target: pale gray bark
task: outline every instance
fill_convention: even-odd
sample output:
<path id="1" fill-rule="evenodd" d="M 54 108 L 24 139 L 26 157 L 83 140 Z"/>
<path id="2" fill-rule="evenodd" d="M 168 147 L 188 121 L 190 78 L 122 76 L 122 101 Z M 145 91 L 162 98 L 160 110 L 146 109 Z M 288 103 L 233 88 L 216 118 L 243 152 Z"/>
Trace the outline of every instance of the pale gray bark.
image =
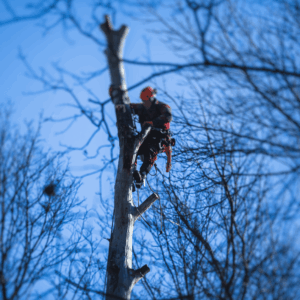
<path id="1" fill-rule="evenodd" d="M 134 206 L 132 196 L 132 168 L 131 166 L 135 159 L 138 149 L 150 130 L 150 128 L 135 138 L 130 137 L 130 130 L 128 126 L 132 126 L 133 123 L 129 107 L 130 100 L 128 96 L 122 59 L 122 55 L 124 42 L 129 29 L 123 25 L 120 30 L 115 31 L 112 27 L 108 16 L 106 16 L 106 21 L 100 26 L 107 39 L 108 47 L 105 52 L 108 60 L 112 86 L 115 88 L 112 93 L 112 99 L 116 108 L 116 112 L 120 151 L 117 175 L 115 185 L 114 208 L 114 226 L 111 234 L 107 267 L 107 282 L 106 287 L 107 299 L 115 299 L 117 298 L 130 299 L 131 292 L 134 286 L 144 275 L 150 271 L 147 265 L 137 270 L 132 270 L 132 239 L 134 224 L 138 217 L 148 209 L 159 197 L 155 194 L 151 195 L 148 199 L 137 208 Z M 122 93 L 118 91 L 117 87 L 121 87 Z M 127 161 L 129 158 L 129 168 Z M 126 149 L 126 154 L 123 150 Z"/>

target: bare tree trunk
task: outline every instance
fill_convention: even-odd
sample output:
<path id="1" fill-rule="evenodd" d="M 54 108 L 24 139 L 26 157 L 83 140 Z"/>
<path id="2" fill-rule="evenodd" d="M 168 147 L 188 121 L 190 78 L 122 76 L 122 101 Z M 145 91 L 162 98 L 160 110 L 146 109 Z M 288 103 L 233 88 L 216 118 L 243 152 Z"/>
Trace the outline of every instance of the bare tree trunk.
<path id="1" fill-rule="evenodd" d="M 131 292 L 134 286 L 144 275 L 150 271 L 147 265 L 137 270 L 132 270 L 132 237 L 134 224 L 138 217 L 143 213 L 158 199 L 158 195 L 153 194 L 143 203 L 137 208 L 133 205 L 132 192 L 132 164 L 135 160 L 136 155 L 140 145 L 150 131 L 150 128 L 135 138 L 132 136 L 130 127 L 132 127 L 133 122 L 129 106 L 130 101 L 128 96 L 122 59 L 122 55 L 125 38 L 128 32 L 128 27 L 123 25 L 120 30 L 114 31 L 108 17 L 106 15 L 106 21 L 100 26 L 107 39 L 108 47 L 105 52 L 107 56 L 113 90 L 112 91 L 112 99 L 116 109 L 117 124 L 120 150 L 118 169 L 115 185 L 114 208 L 114 225 L 111 236 L 107 266 L 107 282 L 106 287 L 107 299 L 115 299 L 117 298 L 130 299 Z"/>

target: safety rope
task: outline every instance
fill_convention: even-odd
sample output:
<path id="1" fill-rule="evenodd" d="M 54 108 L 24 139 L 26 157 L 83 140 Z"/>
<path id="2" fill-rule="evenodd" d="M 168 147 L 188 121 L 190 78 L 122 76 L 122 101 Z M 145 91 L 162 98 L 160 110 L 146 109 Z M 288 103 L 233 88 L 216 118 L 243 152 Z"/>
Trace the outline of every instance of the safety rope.
<path id="1" fill-rule="evenodd" d="M 152 192 L 153 193 L 157 194 L 159 198 L 160 204 L 160 215 L 161 227 L 159 235 L 162 234 L 162 218 L 163 214 L 162 209 L 160 195 L 159 197 L 158 193 L 154 192 L 149 183 L 147 179 L 147 183 L 149 187 Z M 180 227 L 182 227 L 179 224 L 169 219 L 164 215 L 164 218 L 168 221 Z M 143 218 L 142 214 L 140 215 L 141 217 L 150 228 L 152 229 L 152 226 L 144 219 L 146 218 Z M 139 191 L 137 188 L 138 205 L 139 207 Z M 137 209 L 139 213 L 140 213 L 137 206 L 133 203 L 133 204 Z M 156 212 L 157 210 L 153 207 Z"/>
<path id="2" fill-rule="evenodd" d="M 133 204 L 137 209 L 137 210 L 140 214 L 140 216 L 150 228 L 152 228 L 150 224 L 147 222 L 138 209 L 139 205 L 139 189 L 137 189 L 138 204 L 138 208 L 137 206 L 135 206 L 134 202 Z"/>
<path id="3" fill-rule="evenodd" d="M 153 175 L 149 173 L 149 175 L 153 177 L 157 175 L 157 167 L 156 163 L 154 163 L 155 169 L 156 170 L 154 175 Z"/>
<path id="4" fill-rule="evenodd" d="M 161 199 L 158 193 L 153 190 L 150 185 L 147 178 L 146 179 L 147 183 L 149 187 L 152 192 L 153 193 L 158 195 L 158 197 L 160 205 L 160 222 L 161 224 L 159 236 L 160 235 L 162 234 L 162 212 Z"/>
<path id="5" fill-rule="evenodd" d="M 168 221 L 180 227 L 181 227 L 180 224 L 177 223 L 169 219 L 164 215 L 164 218 Z M 161 225 L 162 223 L 162 213 L 161 200 L 159 196 L 160 203 L 160 207 L 161 221 Z M 162 175 L 162 174 L 158 168 L 155 162 L 154 165 L 154 166 L 156 170 L 156 174 L 158 170 L 159 171 L 161 175 Z M 149 183 L 147 179 L 147 183 L 151 191 L 154 193 L 154 192 Z M 156 194 L 158 195 L 157 191 Z M 162 232 L 162 227 L 161 230 Z M 155 211 L 155 208 L 154 209 Z"/>
<path id="6" fill-rule="evenodd" d="M 150 224 L 147 222 L 138 209 L 139 205 L 139 189 L 137 189 L 137 194 L 138 202 L 138 206 L 135 205 L 133 201 L 133 205 L 137 208 L 137 210 L 140 214 L 140 216 L 150 228 L 152 228 Z"/>

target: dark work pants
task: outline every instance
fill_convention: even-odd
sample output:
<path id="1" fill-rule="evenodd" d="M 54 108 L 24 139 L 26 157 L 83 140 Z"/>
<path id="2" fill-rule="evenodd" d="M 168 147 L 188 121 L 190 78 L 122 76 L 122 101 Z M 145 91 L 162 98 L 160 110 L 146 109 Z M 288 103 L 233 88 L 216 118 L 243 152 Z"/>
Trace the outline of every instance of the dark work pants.
<path id="1" fill-rule="evenodd" d="M 146 174 L 148 174 L 157 159 L 157 156 L 160 152 L 160 148 L 161 134 L 156 133 L 151 131 L 141 146 L 138 151 L 138 155 L 142 155 L 144 156 L 143 163 L 140 169 L 140 172 L 146 172 Z"/>

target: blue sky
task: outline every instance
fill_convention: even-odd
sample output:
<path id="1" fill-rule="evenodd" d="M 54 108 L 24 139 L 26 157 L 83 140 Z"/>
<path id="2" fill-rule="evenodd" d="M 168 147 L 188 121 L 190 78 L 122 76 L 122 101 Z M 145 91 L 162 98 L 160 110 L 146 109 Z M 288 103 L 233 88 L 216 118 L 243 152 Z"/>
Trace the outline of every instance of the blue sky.
<path id="1" fill-rule="evenodd" d="M 55 28 L 45 35 L 41 28 L 37 27 L 38 22 L 24 22 L 0 28 L 0 37 L 2 41 L 0 64 L 1 69 L 0 78 L 0 102 L 3 106 L 7 101 L 11 101 L 14 106 L 13 122 L 18 124 L 21 131 L 25 131 L 24 121 L 34 120 L 36 126 L 41 115 L 45 118 L 51 117 L 56 118 L 62 118 L 78 113 L 78 110 L 64 104 L 75 104 L 68 94 L 61 92 L 38 93 L 44 89 L 41 84 L 26 75 L 28 72 L 19 57 L 20 51 L 25 56 L 30 66 L 38 73 L 43 68 L 53 76 L 57 76 L 52 64 L 57 63 L 62 67 L 75 73 L 90 72 L 103 69 L 106 65 L 106 58 L 101 48 L 72 30 L 66 35 L 60 27 Z M 121 13 L 117 13 L 115 17 L 117 30 L 123 24 L 129 25 L 130 30 L 125 43 L 124 52 L 124 58 L 146 61 L 150 58 L 154 61 L 175 61 L 175 57 L 159 41 L 156 37 L 149 34 L 149 24 L 142 24 Z M 48 122 L 44 124 L 41 133 L 45 149 L 50 148 L 55 151 L 64 149 L 60 144 L 76 147 L 80 147 L 85 144 L 87 140 L 95 129 L 88 120 L 83 118 L 75 122 L 71 129 L 60 135 L 56 135 L 69 123 L 54 123 Z M 74 175 L 81 175 L 94 170 L 101 165 L 102 154 L 94 160 L 86 160 L 82 150 L 72 152 L 68 155 L 70 162 L 70 169 Z M 99 180 L 97 174 L 83 179 L 83 183 L 79 191 L 79 198 L 86 198 L 85 205 L 89 208 L 99 208 Z M 108 89 L 110 82 L 109 74 L 107 70 L 99 77 L 91 81 L 88 85 L 101 101 L 108 99 Z M 159 69 L 141 67 L 125 64 L 126 79 L 128 87 L 148 76 L 151 71 Z M 113 203 L 112 193 L 114 172 L 110 169 L 105 172 L 102 180 L 103 194 Z M 96 136 L 88 149 L 88 154 L 93 155 L 99 146 L 107 143 L 107 137 L 103 133 Z M 84 106 L 91 106 L 87 100 L 89 95 L 80 89 L 76 89 L 76 94 Z M 129 92 L 132 102 L 139 102 L 139 93 L 143 86 Z M 110 103 L 106 111 L 112 119 L 111 125 L 114 129 L 114 108 Z M 164 81 L 166 85 L 175 88 L 176 83 L 172 74 L 170 78 L 174 81 Z M 157 79 L 148 84 L 162 83 L 161 79 Z M 98 37 L 104 40 L 104 36 L 99 29 Z M 140 226 L 136 226 L 137 233 L 141 235 Z M 140 202 L 144 200 L 146 195 L 141 194 Z M 3 16 L 0 5 L 0 20 Z M 13 3 L 24 3 L 20 0 L 17 0 Z M 104 246 L 108 246 L 107 241 L 103 241 Z M 135 193 L 133 201 L 137 202 Z"/>
<path id="2" fill-rule="evenodd" d="M 65 35 L 60 27 L 54 29 L 45 35 L 35 22 L 25 22 L 3 27 L 0 27 L 0 35 L 2 42 L 0 64 L 1 69 L 0 80 L 1 105 L 10 100 L 14 105 L 14 112 L 13 119 L 21 128 L 24 120 L 34 120 L 36 124 L 42 112 L 44 117 L 62 118 L 73 114 L 78 111 L 62 105 L 68 103 L 73 105 L 73 100 L 64 92 L 34 93 L 42 90 L 41 84 L 26 75 L 26 68 L 18 56 L 21 50 L 31 67 L 38 72 L 42 67 L 53 76 L 57 76 L 51 64 L 54 62 L 67 69 L 76 73 L 94 71 L 104 68 L 106 64 L 106 58 L 101 48 L 78 34 L 74 29 Z M 171 60 L 170 53 L 158 40 L 148 34 L 146 27 L 139 22 L 135 22 L 124 14 L 117 13 L 115 17 L 116 22 L 115 27 L 119 28 L 121 24 L 127 24 L 130 28 L 126 41 L 123 56 L 129 59 L 148 60 L 149 56 L 156 61 Z M 66 127 L 68 123 L 47 123 L 43 126 L 42 135 L 45 147 L 57 150 L 64 149 L 59 146 L 60 143 L 74 147 L 81 147 L 95 128 L 86 120 L 82 119 L 76 122 L 73 127 L 62 135 L 56 134 Z M 95 170 L 95 162 L 84 161 L 83 151 L 75 151 L 70 154 L 70 166 L 76 176 L 84 172 L 78 172 L 83 165 L 86 172 Z M 106 70 L 102 76 L 90 82 L 89 86 L 102 101 L 108 98 L 109 74 Z M 97 176 L 92 176 L 85 180 L 79 195 L 89 199 L 88 204 L 99 198 L 95 194 L 99 188 Z M 137 67 L 125 64 L 126 79 L 129 86 L 137 82 L 148 75 L 152 68 Z M 139 92 L 143 86 L 130 92 L 131 102 L 139 102 Z M 95 148 L 104 143 L 105 136 L 97 137 L 91 145 Z M 86 94 L 78 89 L 77 95 L 84 105 L 88 104 Z M 107 112 L 114 120 L 114 112 L 110 103 Z M 104 35 L 99 31 L 98 37 L 104 39 Z M 93 154 L 93 149 L 91 149 L 89 154 Z M 149 49 L 145 41 L 149 42 Z M 20 5 L 24 1 L 18 1 Z"/>
<path id="3" fill-rule="evenodd" d="M 38 93 L 29 95 L 27 93 L 43 90 L 40 83 L 26 76 L 26 68 L 18 57 L 20 49 L 26 57 L 30 66 L 37 71 L 43 68 L 53 75 L 57 76 L 51 63 L 55 62 L 67 69 L 76 73 L 89 72 L 103 69 L 106 65 L 106 58 L 101 48 L 71 29 L 66 36 L 60 26 L 43 35 L 42 29 L 36 26 L 38 22 L 25 22 L 0 28 L 1 47 L 0 66 L 1 70 L 0 77 L 0 102 L 3 106 L 9 99 L 14 105 L 13 121 L 19 125 L 20 129 L 24 130 L 23 124 L 24 120 L 34 120 L 36 125 L 42 112 L 44 117 L 63 118 L 74 114 L 78 112 L 65 104 L 75 104 L 68 94 L 61 92 Z M 154 61 L 176 61 L 174 55 L 159 42 L 158 36 L 150 35 L 149 30 L 150 24 L 145 24 L 135 21 L 124 13 L 118 12 L 115 17 L 116 23 L 114 27 L 118 28 L 123 24 L 127 24 L 130 28 L 126 41 L 124 51 L 124 58 L 131 59 L 146 60 L 150 57 Z M 95 128 L 85 119 L 80 119 L 65 134 L 57 135 L 68 123 L 45 123 L 41 133 L 45 148 L 51 148 L 55 150 L 64 150 L 60 143 L 74 147 L 80 147 L 85 143 Z M 86 160 L 83 151 L 74 151 L 69 154 L 71 171 L 75 175 L 81 175 L 95 170 L 101 163 L 101 155 L 93 161 Z M 99 182 L 97 174 L 83 179 L 83 183 L 78 196 L 86 199 L 87 208 L 99 207 Z M 106 71 L 99 77 L 91 81 L 88 85 L 101 101 L 108 99 L 109 73 Z M 154 69 L 125 64 L 125 70 L 127 85 L 131 86 L 149 74 Z M 169 91 L 183 92 L 182 86 L 178 84 L 177 77 L 172 74 L 167 77 L 157 79 L 153 82 L 160 84 L 165 83 Z M 108 197 L 112 204 L 113 200 L 111 192 L 114 172 L 107 170 L 103 179 L 104 195 Z M 93 155 L 98 146 L 108 143 L 103 133 L 96 136 L 88 149 L 88 154 Z M 88 96 L 86 92 L 76 88 L 76 94 L 84 105 L 92 106 L 87 102 Z M 132 102 L 139 102 L 139 92 L 144 86 L 129 92 Z M 113 128 L 114 116 L 114 109 L 110 103 L 106 112 L 112 118 L 111 124 Z M 84 1 L 79 0 L 81 14 L 85 13 Z M 14 0 L 14 5 L 17 7 L 25 2 L 22 0 Z M 99 29 L 97 36 L 104 41 L 104 36 Z M 0 20 L 3 16 L 3 10 L 0 3 Z M 138 233 L 142 234 L 137 226 Z M 141 201 L 146 197 L 142 196 Z"/>

